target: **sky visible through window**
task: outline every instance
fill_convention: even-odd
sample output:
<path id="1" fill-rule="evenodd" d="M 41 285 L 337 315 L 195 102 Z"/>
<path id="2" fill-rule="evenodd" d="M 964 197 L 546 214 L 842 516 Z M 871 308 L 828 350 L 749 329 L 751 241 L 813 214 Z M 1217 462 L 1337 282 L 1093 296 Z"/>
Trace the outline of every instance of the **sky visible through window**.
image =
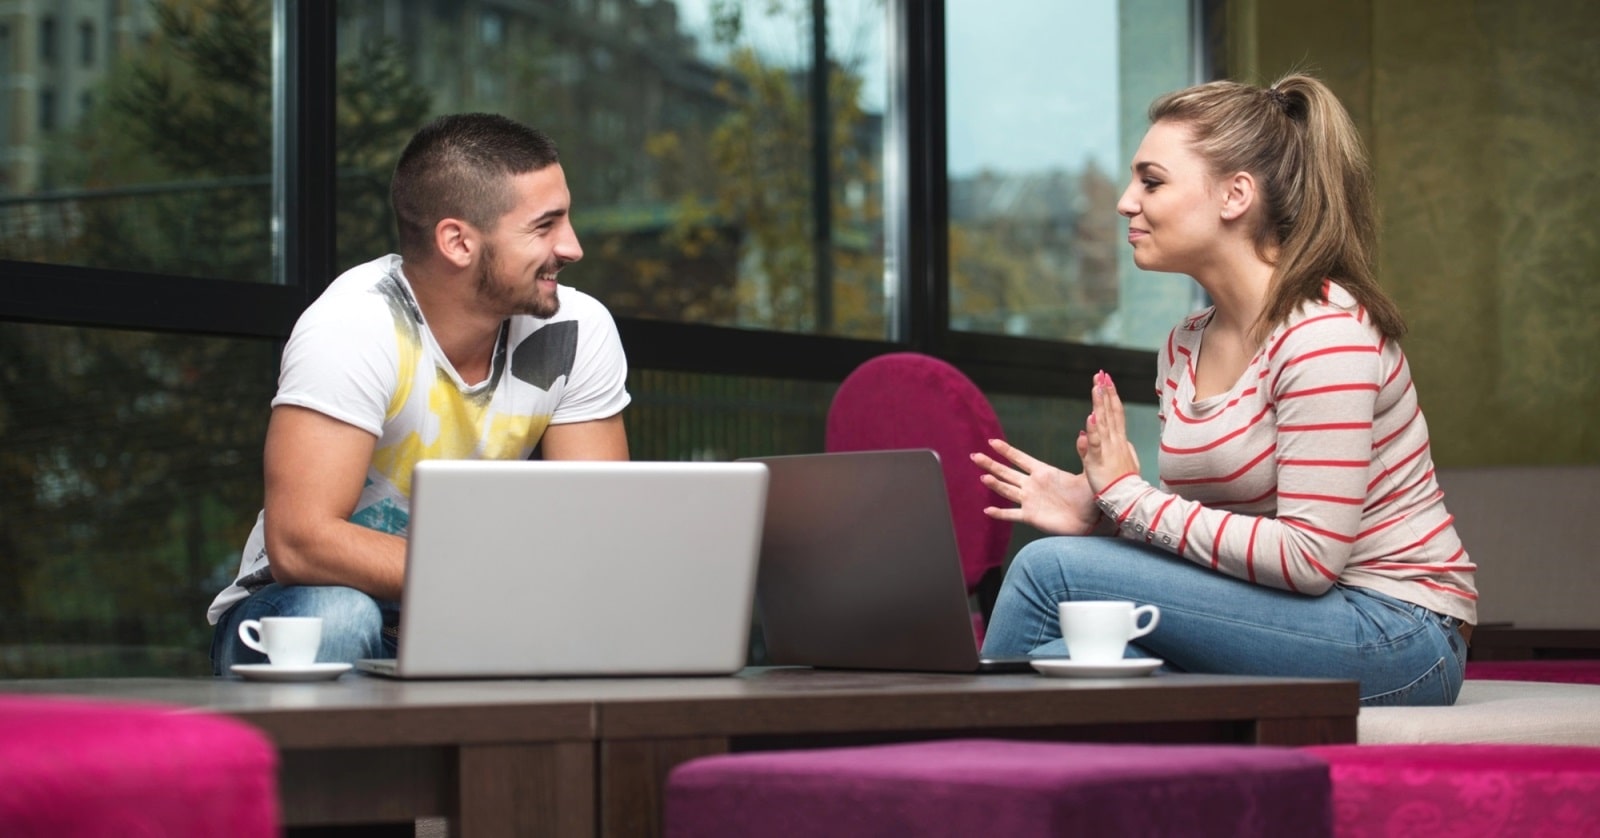
<path id="1" fill-rule="evenodd" d="M 949 101 L 965 103 L 962 113 L 981 113 L 990 118 L 951 119 L 948 128 L 948 171 L 954 179 L 984 172 L 1014 174 L 1054 169 L 1079 170 L 1091 159 L 1104 171 L 1120 171 L 1118 119 L 1118 41 L 1116 0 L 1006 0 L 1002 2 L 948 2 L 946 6 L 947 94 Z"/>

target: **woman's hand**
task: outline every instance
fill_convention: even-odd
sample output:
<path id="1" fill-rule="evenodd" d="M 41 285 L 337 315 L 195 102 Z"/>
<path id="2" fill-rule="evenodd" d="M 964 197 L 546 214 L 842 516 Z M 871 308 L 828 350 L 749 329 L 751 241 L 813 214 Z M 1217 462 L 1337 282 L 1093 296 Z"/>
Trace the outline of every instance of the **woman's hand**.
<path id="1" fill-rule="evenodd" d="M 1123 406 L 1110 376 L 1102 371 L 1096 374 L 1092 397 L 1093 409 L 1085 431 L 1080 437 L 1079 449 L 1083 459 L 1087 481 L 1095 495 L 1104 490 L 1109 484 L 1130 473 L 1137 473 L 1140 469 L 1137 453 L 1127 438 Z"/>
<path id="2" fill-rule="evenodd" d="M 999 520 L 1025 523 L 1047 534 L 1060 535 L 1085 535 L 1091 533 L 1099 517 L 1093 492 L 1084 476 L 1062 470 L 1042 462 L 1001 440 L 990 440 L 990 445 L 1006 462 L 1000 462 L 983 453 L 972 453 L 972 460 L 986 472 L 980 479 L 989 489 L 1017 506 L 1008 508 L 986 507 L 984 513 Z M 1083 441 L 1080 436 L 1079 453 L 1083 454 Z"/>

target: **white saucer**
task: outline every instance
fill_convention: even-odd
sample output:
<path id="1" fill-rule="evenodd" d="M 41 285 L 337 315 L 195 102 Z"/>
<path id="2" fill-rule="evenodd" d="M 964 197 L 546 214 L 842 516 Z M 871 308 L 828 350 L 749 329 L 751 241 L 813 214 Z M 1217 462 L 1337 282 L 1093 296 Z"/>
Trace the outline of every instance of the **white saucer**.
<path id="1" fill-rule="evenodd" d="M 1099 678 L 1111 678 L 1149 675 L 1163 664 L 1162 660 L 1154 658 L 1131 658 L 1112 662 L 1092 663 L 1062 659 L 1041 659 L 1029 661 L 1033 668 L 1044 675 L 1058 677 Z"/>
<path id="2" fill-rule="evenodd" d="M 352 669 L 352 663 L 315 663 L 305 666 L 281 666 L 269 664 L 235 664 L 230 668 L 233 672 L 249 680 L 288 682 L 331 680 Z"/>

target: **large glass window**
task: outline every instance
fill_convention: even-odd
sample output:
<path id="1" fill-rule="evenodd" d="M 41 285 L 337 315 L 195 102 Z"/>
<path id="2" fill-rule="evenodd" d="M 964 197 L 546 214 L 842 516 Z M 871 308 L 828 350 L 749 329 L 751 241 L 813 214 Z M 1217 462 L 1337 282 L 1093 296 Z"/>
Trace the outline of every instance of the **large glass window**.
<path id="1" fill-rule="evenodd" d="M 586 259 L 563 273 L 563 279 L 596 295 L 620 316 L 879 339 L 889 336 L 891 296 L 885 292 L 882 159 L 886 80 L 885 7 L 881 0 L 658 0 L 576 4 L 559 0 L 443 4 L 424 0 L 342 0 L 339 10 L 341 188 L 337 255 L 342 268 L 393 248 L 385 188 L 404 135 L 432 115 L 469 110 L 497 111 L 548 131 L 561 148 Z M 371 131 L 374 120 L 394 130 Z"/>
<path id="2" fill-rule="evenodd" d="M 262 501 L 261 451 L 277 361 L 272 342 L 0 323 L 0 551 L 0 678 L 83 675 L 210 674 L 205 607 L 237 570 L 240 551 Z"/>
<path id="3" fill-rule="evenodd" d="M 1158 311 L 1187 280 L 1130 273 L 1113 216 L 1080 207 L 1091 158 L 1104 183 L 1118 185 L 1151 95 L 1189 81 L 1176 65 L 1191 60 L 1182 0 L 1076 0 L 1070 3 L 862 0 L 123 0 L 16 4 L 0 15 L 0 677 L 208 673 L 205 606 L 230 575 L 261 502 L 261 448 L 279 361 L 277 341 L 335 271 L 394 249 L 387 182 L 400 146 L 429 116 L 472 109 L 500 111 L 548 130 L 562 146 L 587 259 L 565 275 L 616 311 L 631 358 L 629 436 L 638 459 L 719 459 L 821 450 L 827 406 L 838 380 L 873 353 L 908 348 L 940 353 L 975 373 L 1024 449 L 1073 469 L 1071 442 L 1087 407 L 1066 394 L 1079 368 L 1147 366 L 1146 320 L 1162 335 L 1175 317 Z M 938 85 L 949 48 L 950 276 L 930 246 L 947 208 L 938 182 L 943 112 L 919 94 Z M 1109 130 L 1117 151 L 1035 157 L 1026 151 Z M 1117 43 L 1080 67 L 1064 45 L 1098 36 Z M 1113 109 L 1062 114 L 1063 102 L 1091 101 L 1111 87 Z M 1153 409 L 1132 407 L 1135 436 L 1152 436 Z"/>
<path id="4" fill-rule="evenodd" d="M 0 93 L 15 114 L 17 97 L 38 90 L 37 119 L 12 119 L 0 155 L 0 259 L 258 282 L 272 281 L 272 80 L 271 0 L 150 0 L 95 6 L 101 17 L 81 22 L 81 62 L 52 60 L 58 38 L 53 17 L 40 19 L 41 49 L 36 62 L 0 68 Z M 108 41 L 109 53 L 95 55 L 95 31 L 124 33 Z M 33 79 L 33 86 L 10 83 L 11 72 Z M 22 19 L 37 4 L 22 4 Z"/>
<path id="5" fill-rule="evenodd" d="M 1128 179 L 1127 166 L 1145 131 L 1145 110 L 1155 95 L 1196 82 L 1195 4 L 1190 0 L 1006 0 L 948 0 L 946 7 L 950 327 L 957 330 L 1141 349 L 1157 348 L 1171 327 L 1198 302 L 1194 284 L 1184 276 L 1141 273 L 1133 264 L 1116 202 Z"/>

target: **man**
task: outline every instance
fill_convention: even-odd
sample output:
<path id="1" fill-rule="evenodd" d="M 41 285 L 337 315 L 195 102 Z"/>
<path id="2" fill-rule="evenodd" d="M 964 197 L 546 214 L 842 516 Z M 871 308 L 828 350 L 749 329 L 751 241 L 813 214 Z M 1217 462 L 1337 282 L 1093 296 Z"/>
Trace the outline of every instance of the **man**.
<path id="1" fill-rule="evenodd" d="M 211 605 L 213 670 L 266 660 L 238 640 L 238 624 L 265 616 L 322 616 L 324 628 L 319 662 L 395 656 L 412 468 L 421 459 L 511 459 L 528 457 L 537 445 L 546 459 L 624 460 L 629 454 L 621 412 L 628 403 L 625 357 L 611 316 L 595 298 L 557 284 L 557 272 L 583 255 L 569 218 L 570 196 L 555 146 L 546 135 L 498 115 L 464 114 L 439 118 L 416 133 L 400 156 L 390 188 L 402 251 L 353 268 L 339 277 L 301 316 L 286 347 L 264 448 L 265 503 L 242 554 L 239 576 Z"/>

